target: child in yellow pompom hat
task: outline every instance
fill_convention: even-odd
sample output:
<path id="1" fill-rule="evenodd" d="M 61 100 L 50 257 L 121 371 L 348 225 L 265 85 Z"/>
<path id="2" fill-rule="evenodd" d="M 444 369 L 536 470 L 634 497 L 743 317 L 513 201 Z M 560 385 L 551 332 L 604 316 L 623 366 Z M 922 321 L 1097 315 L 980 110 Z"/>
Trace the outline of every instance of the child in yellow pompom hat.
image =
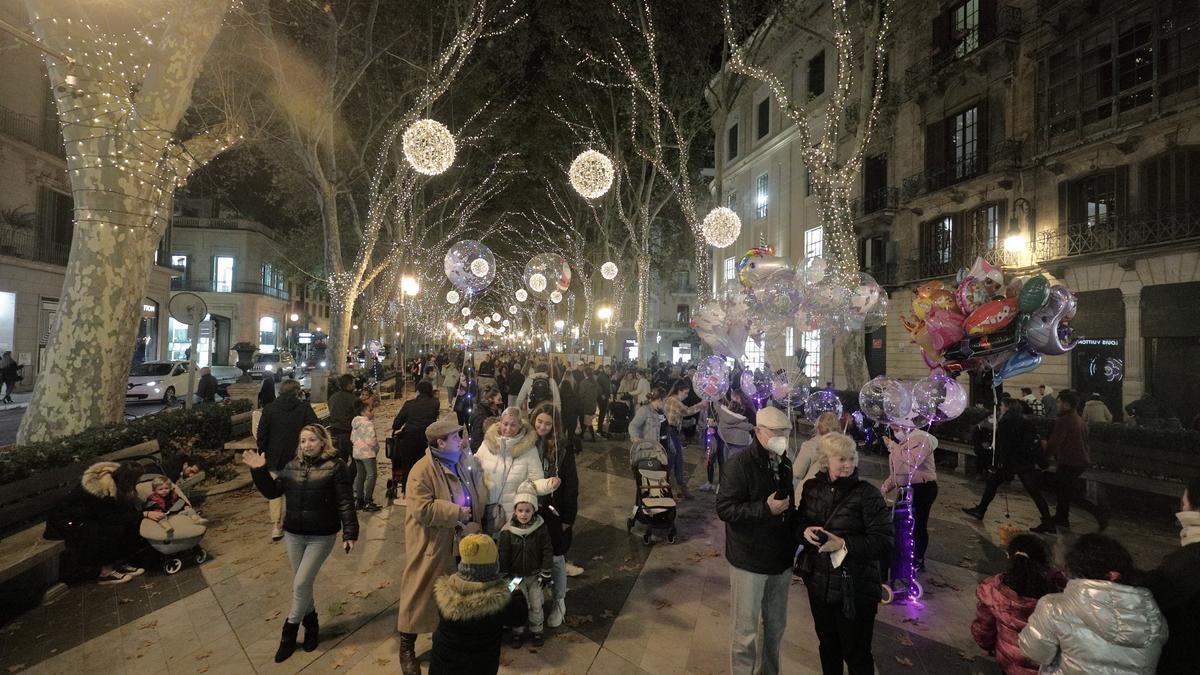
<path id="1" fill-rule="evenodd" d="M 502 634 L 504 626 L 524 626 L 527 612 L 521 602 L 514 602 L 514 596 L 498 573 L 498 551 L 495 542 L 488 535 L 472 534 L 462 538 L 459 545 L 460 561 L 457 574 L 441 577 L 435 583 L 435 596 L 441 620 L 433 636 L 433 646 L 429 674 L 493 674 L 498 671 Z"/>

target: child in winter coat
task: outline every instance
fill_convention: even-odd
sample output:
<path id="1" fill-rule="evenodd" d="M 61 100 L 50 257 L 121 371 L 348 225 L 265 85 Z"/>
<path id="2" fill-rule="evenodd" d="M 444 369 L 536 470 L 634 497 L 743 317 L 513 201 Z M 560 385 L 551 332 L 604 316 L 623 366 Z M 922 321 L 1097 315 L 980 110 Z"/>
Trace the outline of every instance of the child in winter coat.
<path id="1" fill-rule="evenodd" d="M 528 607 L 528 628 L 532 635 L 531 642 L 534 647 L 543 646 L 544 596 L 543 587 L 549 583 L 552 575 L 553 548 L 549 532 L 541 516 L 537 514 L 538 500 L 536 489 L 531 481 L 526 481 L 521 484 L 515 499 L 512 518 L 502 529 L 499 535 L 499 569 L 502 577 L 514 579 L 521 578 L 518 589 L 524 594 Z M 512 631 L 512 647 L 519 648 L 524 638 L 525 626 L 519 625 Z"/>
<path id="2" fill-rule="evenodd" d="M 457 574 L 439 577 L 434 584 L 434 593 L 440 617 L 438 626 L 434 633 L 429 675 L 493 675 L 498 671 L 503 627 L 522 625 L 526 618 L 520 602 L 514 602 L 514 594 L 508 590 L 497 569 L 498 554 L 495 542 L 488 535 L 472 534 L 462 538 L 459 547 L 460 560 Z"/>
<path id="3" fill-rule="evenodd" d="M 977 616 L 971 626 L 972 636 L 980 647 L 995 657 L 998 664 L 1007 675 L 1037 675 L 1039 666 L 1021 655 L 1017 637 L 1025 626 L 1039 599 L 1044 595 L 1061 591 L 1066 582 L 1061 572 L 1049 566 L 1047 548 L 1036 535 L 1022 534 L 1012 538 L 1008 546 L 1008 566 L 1006 571 L 983 580 L 977 587 Z"/>
<path id="4" fill-rule="evenodd" d="M 377 473 L 377 459 L 379 443 L 374 424 L 375 409 L 378 403 L 378 397 L 373 394 L 356 402 L 357 415 L 353 418 L 351 426 L 352 456 L 356 470 L 354 476 L 354 493 L 356 508 L 366 512 L 380 511 L 381 507 L 373 502 L 373 494 Z"/>
<path id="5" fill-rule="evenodd" d="M 1131 555 L 1118 541 L 1104 535 L 1091 533 L 1079 538 L 1065 556 L 1070 577 L 1063 592 L 1049 594 L 1040 599 L 1018 639 L 1021 654 L 1042 666 L 1040 673 L 1058 675 L 1153 674 L 1168 633 L 1167 624 L 1150 591 L 1130 583 L 1134 568 Z"/>
<path id="6" fill-rule="evenodd" d="M 174 484 L 170 479 L 162 475 L 153 479 L 151 483 L 151 491 L 142 507 L 143 517 L 157 522 L 177 513 L 188 516 L 192 521 L 198 524 L 206 525 L 207 521 L 198 514 L 186 501 L 182 504 L 178 504 L 180 497 L 176 491 Z"/>

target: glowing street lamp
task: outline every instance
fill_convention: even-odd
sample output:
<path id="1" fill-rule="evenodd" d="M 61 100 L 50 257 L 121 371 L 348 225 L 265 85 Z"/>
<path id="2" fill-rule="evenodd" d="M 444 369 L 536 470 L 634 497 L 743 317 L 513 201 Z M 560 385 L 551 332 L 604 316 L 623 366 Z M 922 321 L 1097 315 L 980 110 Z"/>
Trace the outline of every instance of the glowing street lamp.
<path id="1" fill-rule="evenodd" d="M 606 322 L 611 319 L 613 312 L 612 308 L 607 306 L 603 306 L 598 309 L 597 313 L 597 317 L 602 320 Z"/>
<path id="2" fill-rule="evenodd" d="M 401 290 L 403 295 L 410 296 L 414 296 L 418 294 L 420 290 L 420 286 L 417 280 L 411 276 L 403 276 L 401 283 Z"/>

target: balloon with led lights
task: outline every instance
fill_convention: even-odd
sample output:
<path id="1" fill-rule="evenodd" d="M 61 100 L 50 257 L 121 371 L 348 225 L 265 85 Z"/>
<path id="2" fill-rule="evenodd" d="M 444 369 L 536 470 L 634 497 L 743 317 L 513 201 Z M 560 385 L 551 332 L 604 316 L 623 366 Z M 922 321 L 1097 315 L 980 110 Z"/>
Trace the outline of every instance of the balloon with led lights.
<path id="1" fill-rule="evenodd" d="M 495 258 L 490 248 L 476 240 L 462 240 L 451 246 L 444 257 L 444 271 L 449 281 L 457 288 L 470 294 L 476 293 L 487 287 L 495 277 Z"/>
<path id="2" fill-rule="evenodd" d="M 715 248 L 724 248 L 736 242 L 741 232 L 742 226 L 739 216 L 729 208 L 723 207 L 717 207 L 707 214 L 702 223 L 702 233 L 706 241 Z"/>
<path id="3" fill-rule="evenodd" d="M 705 401 L 714 402 L 722 398 L 729 389 L 729 370 L 724 359 L 718 356 L 711 356 L 702 360 L 692 378 L 693 387 L 697 395 Z"/>
<path id="4" fill-rule="evenodd" d="M 430 119 L 421 119 L 410 125 L 403 134 L 402 143 L 405 158 L 417 172 L 427 175 L 438 175 L 447 170 L 452 164 L 455 158 L 456 148 L 454 136 L 445 125 Z"/>
<path id="5" fill-rule="evenodd" d="M 881 375 L 865 383 L 859 392 L 859 403 L 862 413 L 874 421 L 886 424 L 896 420 L 902 420 L 908 417 L 912 409 L 912 393 L 901 382 Z"/>
<path id="6" fill-rule="evenodd" d="M 610 261 L 603 263 L 600 269 L 602 277 L 607 280 L 612 280 L 618 275 L 618 268 L 616 264 Z"/>
<path id="7" fill-rule="evenodd" d="M 912 407 L 913 413 L 925 418 L 931 423 L 941 422 L 957 418 L 966 410 L 968 398 L 966 391 L 958 382 L 948 376 L 938 373 L 917 381 L 912 388 Z"/>
<path id="8" fill-rule="evenodd" d="M 808 420 L 815 423 L 818 417 L 825 412 L 831 413 L 840 419 L 843 413 L 843 405 L 840 399 L 834 391 L 827 389 L 823 389 L 811 393 L 805 401 L 805 415 Z"/>
<path id="9" fill-rule="evenodd" d="M 763 372 L 762 368 L 754 369 L 746 368 L 741 372 L 739 382 L 740 390 L 747 395 L 751 396 L 754 400 L 760 404 L 771 396 L 772 384 L 770 374 Z"/>
<path id="10" fill-rule="evenodd" d="M 610 189 L 615 175 L 612 161 L 606 155 L 594 150 L 588 150 L 575 157 L 569 169 L 568 176 L 571 184 L 577 192 L 587 199 L 595 199 L 603 195 Z"/>
<path id="11" fill-rule="evenodd" d="M 819 256 L 805 258 L 797 264 L 797 270 L 796 279 L 798 284 L 805 286 L 816 283 L 824 279 L 827 265 L 826 261 Z"/>
<path id="12" fill-rule="evenodd" d="M 541 297 L 545 297 L 555 291 L 564 291 L 569 288 L 572 276 L 570 268 L 563 256 L 553 253 L 542 253 L 531 258 L 525 267 L 523 278 L 525 284 L 529 290 Z"/>
<path id="13" fill-rule="evenodd" d="M 789 324 L 795 314 L 801 307 L 802 297 L 790 270 L 784 269 L 776 271 L 758 281 L 756 286 L 746 294 L 746 304 L 751 322 L 752 330 L 773 332 Z"/>
<path id="14" fill-rule="evenodd" d="M 780 369 L 771 374 L 771 398 L 778 403 L 787 407 L 797 409 L 801 408 L 810 394 L 809 387 L 809 378 L 799 369 L 788 370 Z"/>

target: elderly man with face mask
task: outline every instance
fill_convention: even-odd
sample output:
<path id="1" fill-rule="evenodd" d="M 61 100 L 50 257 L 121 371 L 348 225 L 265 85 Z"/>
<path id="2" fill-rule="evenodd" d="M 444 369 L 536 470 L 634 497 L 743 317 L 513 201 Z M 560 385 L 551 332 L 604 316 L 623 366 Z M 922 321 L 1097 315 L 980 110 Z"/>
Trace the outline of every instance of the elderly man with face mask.
<path id="1" fill-rule="evenodd" d="M 731 670 L 734 675 L 756 673 L 771 675 L 780 672 L 779 656 L 782 637 L 786 626 L 787 599 L 791 581 L 791 569 L 796 543 L 790 521 L 794 514 L 792 468 L 787 453 L 791 425 L 787 415 L 773 406 L 757 412 L 752 444 L 728 462 L 716 499 L 717 514 L 726 526 L 726 557 L 730 565 L 732 605 Z"/>

